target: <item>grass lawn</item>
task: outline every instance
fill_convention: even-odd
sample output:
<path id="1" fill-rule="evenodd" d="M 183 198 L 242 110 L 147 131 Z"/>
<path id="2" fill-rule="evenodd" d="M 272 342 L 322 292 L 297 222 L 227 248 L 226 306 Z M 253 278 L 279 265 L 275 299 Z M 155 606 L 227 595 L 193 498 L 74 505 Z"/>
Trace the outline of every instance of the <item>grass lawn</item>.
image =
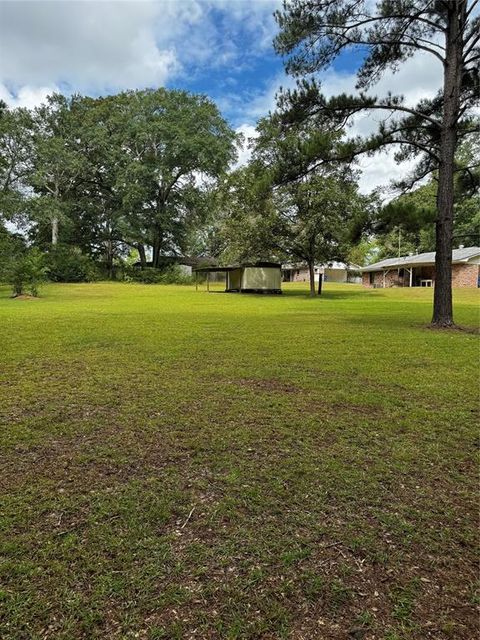
<path id="1" fill-rule="evenodd" d="M 430 318 L 432 290 L 366 290 L 354 285 L 327 285 L 321 299 L 309 299 L 298 285 L 289 285 L 284 296 L 216 295 L 186 287 L 119 284 L 46 285 L 39 300 L 10 300 L 7 288 L 0 288 L 0 420 L 1 424 L 0 481 L 2 486 L 0 526 L 0 637 L 4 640 L 125 638 L 158 639 L 434 639 L 473 639 L 478 632 L 476 568 L 478 488 L 478 335 L 464 331 L 433 331 L 424 327 Z M 471 327 L 478 325 L 478 291 L 458 290 L 455 294 L 456 322 Z"/>

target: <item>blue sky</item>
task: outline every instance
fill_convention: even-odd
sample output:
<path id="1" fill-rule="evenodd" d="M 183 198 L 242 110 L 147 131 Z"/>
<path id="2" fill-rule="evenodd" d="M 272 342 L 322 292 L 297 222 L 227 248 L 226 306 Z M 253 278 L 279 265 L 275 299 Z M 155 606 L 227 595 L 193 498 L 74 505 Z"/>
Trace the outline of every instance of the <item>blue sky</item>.
<path id="1" fill-rule="evenodd" d="M 215 100 L 223 114 L 233 127 L 247 136 L 253 136 L 255 122 L 275 107 L 275 96 L 280 86 L 291 86 L 295 82 L 284 74 L 282 59 L 274 53 L 272 43 L 277 28 L 272 13 L 282 5 L 278 0 L 0 0 L 0 97 L 11 106 L 33 107 L 41 103 L 49 93 L 56 91 L 98 95 L 129 89 L 164 86 L 182 88 L 207 94 Z M 421 55 L 408 61 L 397 75 L 387 74 L 377 86 L 380 93 L 390 90 L 402 93 L 412 105 L 421 98 L 433 96 L 440 82 L 441 70 L 435 62 Z M 334 94 L 354 90 L 356 70 L 361 61 L 355 52 L 344 56 L 320 77 L 325 94 Z M 406 169 L 396 165 L 392 153 L 364 160 L 362 186 L 365 191 L 396 177 Z M 354 123 L 353 133 L 369 133 L 378 123 L 376 114 Z M 240 162 L 249 158 L 246 149 L 240 149 Z"/>

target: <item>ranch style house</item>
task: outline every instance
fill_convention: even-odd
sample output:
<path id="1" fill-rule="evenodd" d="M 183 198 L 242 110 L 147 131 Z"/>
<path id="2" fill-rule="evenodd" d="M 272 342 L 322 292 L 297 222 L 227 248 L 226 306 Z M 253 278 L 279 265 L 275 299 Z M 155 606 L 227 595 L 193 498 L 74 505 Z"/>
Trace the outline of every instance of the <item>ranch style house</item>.
<path id="1" fill-rule="evenodd" d="M 428 252 L 383 260 L 365 267 L 361 269 L 363 286 L 374 288 L 399 287 L 432 287 L 435 283 L 435 252 Z M 452 251 L 452 286 L 475 288 L 480 286 L 480 247 L 460 247 Z"/>

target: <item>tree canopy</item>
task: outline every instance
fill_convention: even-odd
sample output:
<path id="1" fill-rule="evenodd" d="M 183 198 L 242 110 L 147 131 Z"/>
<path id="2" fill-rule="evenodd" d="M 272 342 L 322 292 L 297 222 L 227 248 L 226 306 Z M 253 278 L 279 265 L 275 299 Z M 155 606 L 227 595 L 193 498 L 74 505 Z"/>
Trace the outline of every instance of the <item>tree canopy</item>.
<path id="1" fill-rule="evenodd" d="M 74 245 L 106 266 L 110 274 L 117 256 L 135 246 L 144 265 L 150 252 L 153 266 L 159 266 L 162 254 L 175 255 L 187 249 L 192 224 L 197 224 L 205 214 L 206 194 L 234 160 L 236 135 L 223 118 L 214 103 L 204 96 L 164 88 L 156 90 L 131 91 L 101 98 L 50 96 L 45 104 L 33 110 L 5 110 L 0 119 L 0 205 L 2 218 L 24 223 L 31 241 L 45 248 L 61 243 Z"/>

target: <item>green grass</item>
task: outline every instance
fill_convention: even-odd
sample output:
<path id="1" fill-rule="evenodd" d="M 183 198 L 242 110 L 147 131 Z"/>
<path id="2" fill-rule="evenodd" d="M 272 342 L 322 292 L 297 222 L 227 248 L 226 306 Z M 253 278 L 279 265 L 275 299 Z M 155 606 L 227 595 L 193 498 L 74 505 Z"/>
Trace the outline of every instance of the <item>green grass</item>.
<path id="1" fill-rule="evenodd" d="M 0 481 L 2 486 L 0 528 L 0 637 L 4 640 L 126 638 L 315 639 L 357 637 L 397 640 L 423 638 L 471 640 L 478 632 L 476 587 L 478 406 L 478 336 L 468 331 L 436 331 L 426 328 L 431 312 L 431 290 L 368 290 L 352 285 L 327 285 L 323 297 L 309 300 L 303 287 L 291 285 L 281 297 L 197 293 L 191 287 L 96 284 L 45 286 L 39 300 L 9 300 L 7 288 L 0 289 L 0 418 L 1 426 Z M 467 327 L 478 326 L 478 291 L 455 291 L 456 322 Z"/>

